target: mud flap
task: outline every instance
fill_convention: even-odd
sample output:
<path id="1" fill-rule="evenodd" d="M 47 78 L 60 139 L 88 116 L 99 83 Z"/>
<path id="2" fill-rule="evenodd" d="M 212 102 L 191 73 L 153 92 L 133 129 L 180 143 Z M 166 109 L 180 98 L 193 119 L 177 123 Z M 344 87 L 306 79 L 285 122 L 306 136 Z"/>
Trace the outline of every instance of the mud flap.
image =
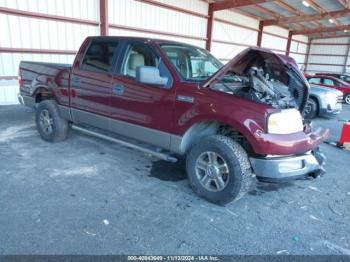
<path id="1" fill-rule="evenodd" d="M 319 164 L 319 170 L 315 171 L 311 176 L 315 178 L 319 176 L 323 176 L 326 172 L 325 168 L 324 168 L 326 161 L 326 156 L 320 151 L 319 146 L 312 151 L 312 153 L 315 157 Z"/>

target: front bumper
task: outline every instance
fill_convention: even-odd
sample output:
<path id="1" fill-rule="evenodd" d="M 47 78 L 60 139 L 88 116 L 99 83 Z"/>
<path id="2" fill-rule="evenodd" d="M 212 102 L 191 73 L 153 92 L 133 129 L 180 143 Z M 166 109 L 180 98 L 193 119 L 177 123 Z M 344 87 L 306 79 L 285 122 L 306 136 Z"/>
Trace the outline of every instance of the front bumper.
<path id="1" fill-rule="evenodd" d="M 27 96 L 23 96 L 20 94 L 18 94 L 18 99 L 19 103 L 28 107 L 33 108 L 35 105 L 35 99 L 33 97 Z"/>
<path id="2" fill-rule="evenodd" d="M 254 172 L 259 180 L 269 182 L 280 182 L 298 179 L 305 178 L 311 175 L 313 176 L 317 176 L 325 172 L 324 168 L 325 160 L 325 156 L 317 149 L 315 151 L 296 156 L 255 158 L 249 158 Z"/>
<path id="3" fill-rule="evenodd" d="M 330 129 L 319 128 L 314 131 L 309 133 L 301 132 L 291 134 L 283 135 L 276 134 L 262 133 L 255 132 L 255 136 L 257 139 L 256 143 L 253 145 L 255 153 L 262 155 L 275 155 L 282 156 L 297 155 L 314 150 L 316 148 L 326 140 L 330 135 Z"/>
<path id="4" fill-rule="evenodd" d="M 338 114 L 342 111 L 342 105 L 341 101 L 338 101 L 336 104 L 332 103 L 325 103 L 321 105 L 319 111 L 319 115 L 320 117 L 331 118 L 337 115 Z"/>

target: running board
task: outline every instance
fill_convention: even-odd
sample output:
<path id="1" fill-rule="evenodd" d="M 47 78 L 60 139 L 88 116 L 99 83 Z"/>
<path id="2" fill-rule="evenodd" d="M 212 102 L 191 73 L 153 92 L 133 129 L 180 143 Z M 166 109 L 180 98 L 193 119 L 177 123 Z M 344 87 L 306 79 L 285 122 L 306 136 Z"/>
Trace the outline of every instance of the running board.
<path id="1" fill-rule="evenodd" d="M 171 156 L 167 154 L 158 152 L 154 150 L 144 147 L 128 142 L 109 136 L 89 130 L 85 128 L 79 127 L 75 125 L 72 125 L 71 128 L 82 133 L 93 136 L 99 138 L 128 147 L 134 149 L 150 154 L 156 157 L 166 161 L 173 162 L 173 163 L 177 162 L 177 158 Z"/>

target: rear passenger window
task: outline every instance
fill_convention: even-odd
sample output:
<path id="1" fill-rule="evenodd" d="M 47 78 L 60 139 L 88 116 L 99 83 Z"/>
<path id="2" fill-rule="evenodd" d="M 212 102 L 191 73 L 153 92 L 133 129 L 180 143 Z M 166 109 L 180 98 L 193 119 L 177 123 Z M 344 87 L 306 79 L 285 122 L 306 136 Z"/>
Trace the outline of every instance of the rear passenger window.
<path id="1" fill-rule="evenodd" d="M 81 64 L 80 69 L 84 70 L 102 72 L 109 72 L 111 68 L 114 52 L 118 44 L 116 41 L 92 41 L 85 55 Z"/>
<path id="2" fill-rule="evenodd" d="M 321 78 L 309 78 L 308 81 L 310 84 L 320 84 L 321 82 Z"/>

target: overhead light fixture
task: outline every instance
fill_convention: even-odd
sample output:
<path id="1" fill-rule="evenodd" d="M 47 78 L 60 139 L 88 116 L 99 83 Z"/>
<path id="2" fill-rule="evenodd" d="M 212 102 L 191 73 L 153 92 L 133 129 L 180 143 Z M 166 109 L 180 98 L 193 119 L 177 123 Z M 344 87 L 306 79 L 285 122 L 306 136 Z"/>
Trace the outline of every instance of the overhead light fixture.
<path id="1" fill-rule="evenodd" d="M 330 18 L 328 21 L 331 23 L 334 23 L 334 19 Z"/>
<path id="2" fill-rule="evenodd" d="M 303 0 L 302 3 L 304 6 L 309 7 L 310 7 L 310 5 L 307 1 Z"/>

